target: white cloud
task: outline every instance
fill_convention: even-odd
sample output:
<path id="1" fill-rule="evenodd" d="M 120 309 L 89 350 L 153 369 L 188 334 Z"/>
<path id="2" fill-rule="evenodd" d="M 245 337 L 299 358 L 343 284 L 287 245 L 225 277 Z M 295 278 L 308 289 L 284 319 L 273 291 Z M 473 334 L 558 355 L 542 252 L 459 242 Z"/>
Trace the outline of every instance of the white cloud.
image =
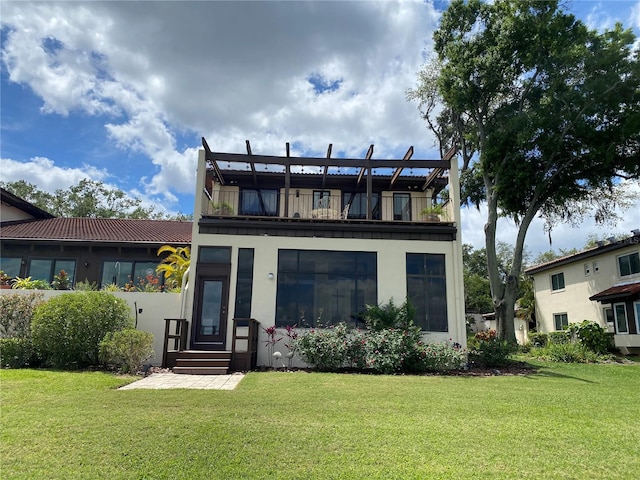
<path id="1" fill-rule="evenodd" d="M 3 3 L 3 23 L 11 29 L 3 46 L 3 58 L 11 81 L 27 85 L 43 100 L 43 112 L 68 116 L 76 111 L 103 116 L 109 134 L 119 147 L 145 153 L 156 167 L 147 187 L 152 195 L 169 186 L 184 193 L 192 187 L 195 156 L 185 163 L 185 155 L 193 155 L 192 146 L 176 148 L 176 132 L 193 132 L 206 137 L 215 150 L 241 151 L 247 138 L 263 153 L 282 153 L 285 140 L 303 145 L 306 151 L 323 151 L 330 142 L 346 154 L 359 156 L 369 143 L 376 143 L 376 155 L 385 156 L 419 142 L 428 149 L 432 143 L 414 105 L 405 102 L 404 91 L 415 84 L 415 77 L 438 16 L 431 4 L 419 1 L 383 2 L 155 2 L 57 3 L 26 4 L 15 2 Z M 341 81 L 339 89 L 317 95 L 308 79 L 314 74 Z"/>
<path id="2" fill-rule="evenodd" d="M 0 170 L 2 173 L 1 181 L 8 182 L 12 182 L 25 179 L 25 171 L 29 171 L 29 178 L 25 180 L 35 185 L 41 190 L 52 193 L 57 189 L 66 189 L 84 179 L 89 179 L 101 181 L 107 178 L 108 174 L 105 170 L 101 170 L 91 166 L 87 165 L 77 168 L 63 168 L 55 165 L 55 161 L 42 157 L 35 157 L 26 162 L 16 161 L 12 159 L 4 158 L 0 159 Z"/>

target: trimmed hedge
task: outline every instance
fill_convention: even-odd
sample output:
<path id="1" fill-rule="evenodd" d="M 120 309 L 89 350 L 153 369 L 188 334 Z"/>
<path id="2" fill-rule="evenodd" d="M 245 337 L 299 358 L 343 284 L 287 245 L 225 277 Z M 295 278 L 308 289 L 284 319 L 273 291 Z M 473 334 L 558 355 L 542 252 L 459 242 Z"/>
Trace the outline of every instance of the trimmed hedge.
<path id="1" fill-rule="evenodd" d="M 45 364 L 58 368 L 69 369 L 97 365 L 99 360 L 99 345 L 107 333 L 134 326 L 126 301 L 106 292 L 75 292 L 54 297 L 36 309 L 32 323 L 33 344 L 36 351 Z"/>

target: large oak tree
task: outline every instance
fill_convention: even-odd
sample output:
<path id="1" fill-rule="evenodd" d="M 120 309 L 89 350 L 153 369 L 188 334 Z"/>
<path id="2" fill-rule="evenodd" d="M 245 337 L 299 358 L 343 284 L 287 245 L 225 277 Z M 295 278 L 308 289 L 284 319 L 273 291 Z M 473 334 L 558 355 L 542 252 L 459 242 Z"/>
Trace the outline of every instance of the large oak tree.
<path id="1" fill-rule="evenodd" d="M 600 33 L 592 30 L 559 7 L 557 1 L 525 1 L 497 0 L 490 4 L 474 0 L 454 0 L 443 14 L 440 26 L 434 34 L 436 59 L 419 77 L 419 86 L 409 94 L 427 108 L 425 115 L 438 114 L 432 124 L 440 130 L 439 140 L 464 147 L 463 195 L 476 203 L 481 200 L 488 204 L 485 231 L 489 281 L 500 337 L 515 342 L 513 318 L 526 233 L 533 219 L 539 214 L 549 226 L 581 217 L 587 211 L 595 211 L 597 221 L 603 222 L 612 217 L 622 199 L 615 194 L 620 178 L 638 179 L 640 171 L 640 60 L 638 51 L 632 51 L 634 35 L 617 24 L 613 30 Z M 510 272 L 505 276 L 500 274 L 496 248 L 496 227 L 499 216 L 510 217 L 518 226 Z M 443 109 L 437 112 L 433 98 L 442 99 Z"/>

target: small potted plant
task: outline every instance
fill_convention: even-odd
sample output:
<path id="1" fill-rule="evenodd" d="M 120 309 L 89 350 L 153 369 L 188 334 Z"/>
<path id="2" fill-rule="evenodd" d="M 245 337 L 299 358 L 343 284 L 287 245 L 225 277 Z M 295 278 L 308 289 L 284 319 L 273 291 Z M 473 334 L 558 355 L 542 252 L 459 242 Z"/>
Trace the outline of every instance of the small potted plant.
<path id="1" fill-rule="evenodd" d="M 11 278 L 2 270 L 0 270 L 0 288 L 5 289 L 10 289 L 11 287 Z"/>
<path id="2" fill-rule="evenodd" d="M 425 207 L 421 212 L 426 221 L 440 222 L 440 217 L 443 213 L 443 208 L 441 204 L 434 204 L 430 207 Z"/>
<path id="3" fill-rule="evenodd" d="M 64 270 L 60 270 L 60 271 L 54 278 L 52 285 L 56 290 L 68 290 L 70 287 L 70 281 L 68 273 Z"/>
<path id="4" fill-rule="evenodd" d="M 233 215 L 234 211 L 233 207 L 230 203 L 226 202 L 211 202 L 212 214 L 215 215 Z"/>

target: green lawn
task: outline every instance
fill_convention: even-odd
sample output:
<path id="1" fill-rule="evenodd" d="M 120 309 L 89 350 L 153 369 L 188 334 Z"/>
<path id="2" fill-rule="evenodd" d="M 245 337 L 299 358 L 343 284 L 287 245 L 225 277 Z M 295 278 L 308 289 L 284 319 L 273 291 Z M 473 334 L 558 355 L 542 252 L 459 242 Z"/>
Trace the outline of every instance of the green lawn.
<path id="1" fill-rule="evenodd" d="M 431 478 L 472 479 L 484 478 L 621 479 L 637 478 L 640 466 L 640 365 L 543 365 L 538 373 L 523 377 L 370 376 L 309 373 L 249 373 L 235 391 L 174 390 L 115 390 L 132 379 L 103 373 L 71 373 L 35 370 L 2 370 L 1 375 L 1 479 L 105 479 L 360 478 L 364 479 Z"/>

